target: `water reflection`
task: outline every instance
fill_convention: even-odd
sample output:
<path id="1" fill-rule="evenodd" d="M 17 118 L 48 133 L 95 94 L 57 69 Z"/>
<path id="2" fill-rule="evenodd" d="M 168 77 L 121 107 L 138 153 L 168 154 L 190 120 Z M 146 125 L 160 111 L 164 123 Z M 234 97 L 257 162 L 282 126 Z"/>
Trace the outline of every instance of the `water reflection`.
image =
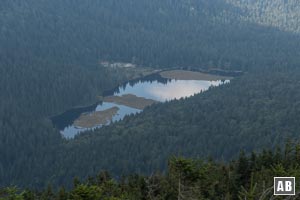
<path id="1" fill-rule="evenodd" d="M 141 83 L 143 83 L 147 82 L 151 84 L 154 82 L 163 84 L 167 84 L 173 79 L 169 79 L 161 77 L 158 73 L 154 73 L 156 74 L 153 74 L 146 76 L 141 79 L 142 78 L 132 80 L 127 82 L 127 83 L 121 85 L 114 88 L 114 89 L 106 91 L 103 94 L 103 96 L 109 96 L 117 94 L 121 91 L 126 89 L 126 87 L 130 86 L 132 87 Z"/>
<path id="2" fill-rule="evenodd" d="M 132 94 L 138 97 L 142 97 L 162 102 L 169 100 L 182 98 L 183 97 L 188 97 L 206 90 L 213 86 L 217 86 L 223 83 L 228 83 L 230 80 L 222 81 L 185 80 L 166 79 L 159 76 L 159 74 L 155 74 L 138 80 L 134 80 L 129 82 L 110 91 L 105 92 L 103 96 L 108 96 L 113 95 L 120 96 L 128 94 Z M 116 115 L 114 115 L 111 121 L 117 121 L 123 119 L 127 115 L 136 113 L 141 112 L 141 110 L 133 108 L 123 105 L 118 105 L 114 103 L 102 102 L 101 103 L 91 106 L 84 108 L 76 109 L 72 109 L 68 111 L 61 115 L 52 118 L 52 121 L 54 124 L 61 132 L 66 138 L 73 138 L 77 134 L 90 129 L 85 128 L 77 127 L 76 128 L 73 124 L 76 119 L 83 113 L 89 113 L 97 111 L 103 111 L 113 107 L 118 107 L 119 109 Z M 100 124 L 92 128 L 100 127 L 107 124 Z"/>
<path id="3" fill-rule="evenodd" d="M 111 122 L 113 122 L 118 121 L 122 119 L 128 114 L 133 114 L 143 111 L 137 109 L 122 105 L 118 105 L 113 103 L 102 102 L 104 103 L 99 103 L 99 105 L 93 110 L 89 112 L 98 111 L 103 111 L 116 106 L 120 108 L 119 109 L 116 115 L 115 114 L 111 120 Z M 66 126 L 61 129 L 61 132 L 65 138 L 74 138 L 75 136 L 76 135 L 80 133 L 91 129 L 92 128 L 87 128 L 77 127 L 73 125 L 74 120 L 72 123 Z M 93 129 L 98 128 L 99 128 L 104 125 L 108 125 L 110 122 L 107 124 L 100 124 L 97 126 L 93 127 Z"/>
<path id="4" fill-rule="evenodd" d="M 128 84 L 113 94 L 116 95 L 121 96 L 125 94 L 133 94 L 137 96 L 155 100 L 161 102 L 174 99 L 178 99 L 182 97 L 188 97 L 206 90 L 211 86 L 216 86 L 220 85 L 223 81 L 210 81 L 188 80 L 176 80 L 172 79 L 166 83 L 162 83 L 157 81 L 148 82 L 141 81 L 133 85 Z"/>
<path id="5" fill-rule="evenodd" d="M 123 119 L 127 114 L 134 114 L 139 112 L 142 110 L 137 109 L 122 105 L 118 105 L 114 103 L 111 103 L 105 102 L 97 106 L 96 111 L 103 111 L 113 107 L 118 107 L 119 109 L 116 115 L 114 116 L 113 117 L 111 121 L 115 122 L 116 121 Z"/>
<path id="6" fill-rule="evenodd" d="M 60 130 L 64 130 L 66 126 L 67 127 L 73 124 L 73 123 L 82 113 L 91 112 L 95 110 L 99 104 L 100 103 L 97 103 L 90 106 L 85 107 L 75 108 L 68 110 L 65 112 L 59 115 L 52 117 L 51 118 L 52 123 Z"/>

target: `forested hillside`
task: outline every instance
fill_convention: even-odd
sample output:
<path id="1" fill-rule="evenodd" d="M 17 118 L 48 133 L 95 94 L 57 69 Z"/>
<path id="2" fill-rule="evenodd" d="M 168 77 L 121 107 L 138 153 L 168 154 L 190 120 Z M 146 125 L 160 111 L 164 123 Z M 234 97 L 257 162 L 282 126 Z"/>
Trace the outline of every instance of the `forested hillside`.
<path id="1" fill-rule="evenodd" d="M 83 169 L 87 169 L 92 172 L 98 168 L 109 169 L 114 174 L 129 174 L 133 172 L 141 172 L 151 173 L 154 169 L 163 171 L 166 167 L 166 161 L 170 155 L 176 155 L 197 158 L 211 157 L 226 161 L 238 155 L 241 149 L 247 151 L 260 150 L 267 147 L 271 149 L 290 138 L 299 138 L 300 127 L 299 122 L 299 103 L 300 95 L 298 91 L 300 84 L 298 78 L 300 74 L 299 70 L 268 72 L 262 70 L 260 74 L 252 74 L 232 80 L 230 84 L 226 84 L 190 98 L 152 106 L 139 115 L 128 117 L 119 123 L 91 132 L 86 133 L 67 144 L 68 149 L 60 166 L 70 165 L 61 173 L 67 176 L 84 175 Z"/>
<path id="2" fill-rule="evenodd" d="M 60 61 L 65 63 L 91 65 L 100 60 L 108 59 L 138 62 L 154 66 L 179 66 L 183 65 L 225 67 L 244 69 L 250 66 L 255 66 L 259 63 L 265 65 L 284 64 L 289 61 L 290 66 L 298 60 L 295 51 L 299 46 L 296 36 L 246 22 L 240 18 L 244 16 L 243 11 L 221 0 L 195 0 L 185 1 L 181 0 L 147 1 L 130 0 L 126 1 L 114 0 L 106 2 L 98 0 L 84 2 L 67 0 L 61 1 L 57 0 L 40 2 L 33 0 L 17 0 L 13 1 L 5 0 L 1 7 L 1 44 L 3 58 L 11 58 L 14 54 L 23 63 L 35 58 L 47 62 L 56 63 Z M 287 23 L 297 29 L 297 24 Z M 295 2 L 287 5 L 293 6 Z"/>
<path id="3" fill-rule="evenodd" d="M 27 0 L 2 0 L 0 7 L 0 166 L 0 186 L 15 185 L 31 187 L 42 187 L 51 182 L 62 184 L 67 183 L 75 176 L 83 177 L 97 173 L 100 169 L 109 170 L 115 175 L 135 172 L 148 173 L 156 169 L 165 170 L 167 158 L 172 154 L 197 157 L 210 155 L 220 159 L 227 159 L 237 154 L 240 149 L 250 150 L 280 144 L 283 138 L 296 136 L 299 130 L 298 98 L 300 51 L 300 39 L 297 30 L 298 24 L 288 20 L 286 27 L 277 22 L 276 26 L 283 30 L 291 30 L 295 33 L 281 31 L 276 28 L 263 26 L 260 18 L 251 17 L 262 7 L 251 5 L 251 11 L 245 13 L 243 9 L 250 6 L 245 2 L 239 7 L 236 2 L 221 0 L 175 0 L 117 0 L 103 1 L 55 0 L 49 1 Z M 72 107 L 93 103 L 98 95 L 129 78 L 121 69 L 117 71 L 104 68 L 98 63 L 105 60 L 112 61 L 133 62 L 140 65 L 156 68 L 176 67 L 217 68 L 250 72 L 226 85 L 188 99 L 152 106 L 138 116 L 130 116 L 123 121 L 92 133 L 87 133 L 71 141 L 65 141 L 51 123 L 48 117 Z M 287 5 L 297 10 L 295 1 L 288 4 L 282 3 L 280 7 Z M 294 14 L 292 19 L 299 19 Z M 287 12 L 284 8 L 280 12 Z"/>
<path id="4" fill-rule="evenodd" d="M 255 23 L 258 23 L 267 26 L 276 27 L 282 30 L 299 33 L 300 31 L 300 3 L 296 0 L 239 0 L 226 0 L 226 2 L 235 6 L 242 10 L 241 19 Z"/>
<path id="5" fill-rule="evenodd" d="M 42 191 L 37 192 L 33 190 L 21 190 L 15 187 L 4 188 L 0 190 L 0 200 L 32 200 L 36 199 L 45 200 L 66 200 L 89 199 L 122 200 L 126 199 L 135 200 L 150 200 L 157 199 L 172 200 L 177 199 L 181 200 L 200 199 L 232 200 L 243 199 L 290 199 L 291 195 L 286 198 L 273 196 L 273 177 L 280 176 L 299 176 L 299 154 L 300 148 L 299 144 L 292 144 L 288 141 L 283 152 L 279 147 L 274 153 L 268 149 L 259 154 L 253 152 L 247 157 L 242 151 L 237 159 L 228 163 L 217 162 L 213 160 L 206 161 L 199 159 L 188 159 L 180 157 L 171 157 L 168 162 L 167 173 L 163 174 L 159 173 L 154 173 L 148 176 L 144 176 L 137 174 L 129 176 L 125 176 L 118 180 L 114 179 L 108 172 L 102 171 L 93 177 L 89 177 L 85 180 L 74 178 L 71 190 L 66 190 L 63 186 L 58 190 L 53 189 L 50 185 Z M 299 198 L 299 188 L 297 185 L 296 190 L 296 195 L 293 199 Z M 297 177 L 296 182 L 299 182 Z"/>

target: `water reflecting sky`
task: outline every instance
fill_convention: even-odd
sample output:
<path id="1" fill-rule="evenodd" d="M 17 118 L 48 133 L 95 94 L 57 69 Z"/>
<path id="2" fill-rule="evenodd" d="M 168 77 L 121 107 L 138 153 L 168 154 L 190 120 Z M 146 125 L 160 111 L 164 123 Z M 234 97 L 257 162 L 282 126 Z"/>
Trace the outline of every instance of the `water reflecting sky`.
<path id="1" fill-rule="evenodd" d="M 114 95 L 121 96 L 125 94 L 133 94 L 137 96 L 155 100 L 163 102 L 167 100 L 178 99 L 182 97 L 188 97 L 206 90 L 211 86 L 216 86 L 220 85 L 223 81 L 212 81 L 190 80 L 174 80 L 174 79 L 165 84 L 157 81 L 149 82 L 139 82 L 133 86 L 127 84 L 125 88 L 120 88 L 120 93 L 116 92 Z"/>
<path id="2" fill-rule="evenodd" d="M 118 105 L 113 103 L 103 102 L 103 103 L 98 105 L 95 110 L 96 111 L 103 111 L 113 107 L 118 107 L 119 109 L 116 115 L 115 114 L 111 120 L 111 121 L 116 122 L 114 121 L 118 121 L 122 119 L 128 114 L 141 112 L 142 110 L 137 109 L 122 105 Z M 90 130 L 90 128 L 86 128 L 76 127 L 73 125 L 69 125 L 65 127 L 60 131 L 66 139 L 67 138 L 74 138 L 78 133 Z M 94 128 L 98 128 L 106 124 L 100 124 L 98 126 L 92 127 Z M 107 125 L 106 123 L 107 126 L 110 122 Z"/>
<path id="3" fill-rule="evenodd" d="M 174 79 L 167 81 L 167 79 L 163 81 L 155 80 L 142 80 L 138 81 L 133 84 L 128 83 L 116 89 L 113 93 L 114 95 L 121 96 L 127 94 L 132 94 L 137 96 L 162 102 L 169 100 L 176 99 L 183 97 L 188 97 L 206 90 L 213 86 L 217 86 L 223 83 L 228 83 L 230 80 L 222 81 L 213 81 L 191 80 L 176 80 Z M 89 113 L 97 111 L 101 111 L 106 110 L 115 106 L 119 108 L 117 114 L 113 117 L 111 121 L 117 121 L 123 119 L 127 115 L 134 113 L 142 112 L 140 110 L 122 105 L 118 105 L 114 103 L 103 102 L 97 105 L 96 108 L 92 108 L 93 110 L 88 111 Z M 69 138 L 73 138 L 77 134 L 81 132 L 90 129 L 77 127 L 73 126 L 74 119 L 70 117 L 70 122 L 65 114 L 61 116 L 61 121 L 67 121 L 66 126 L 60 130 L 64 137 Z M 106 124 L 100 124 L 92 128 L 100 127 Z M 60 119 L 58 115 L 57 119 Z"/>

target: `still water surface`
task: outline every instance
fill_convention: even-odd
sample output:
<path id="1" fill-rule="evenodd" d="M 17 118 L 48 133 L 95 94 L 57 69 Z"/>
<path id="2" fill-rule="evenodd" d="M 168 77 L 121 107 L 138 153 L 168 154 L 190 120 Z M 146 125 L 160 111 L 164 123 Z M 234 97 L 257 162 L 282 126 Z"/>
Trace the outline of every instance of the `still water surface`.
<path id="1" fill-rule="evenodd" d="M 110 91 L 105 92 L 104 96 L 114 95 L 117 96 L 121 96 L 127 94 L 132 94 L 137 96 L 155 100 L 161 102 L 163 102 L 174 99 L 178 99 L 184 97 L 188 97 L 206 90 L 213 86 L 217 86 L 224 83 L 228 83 L 229 80 L 210 81 L 196 80 L 181 80 L 169 79 L 163 78 L 156 74 L 156 75 L 149 76 L 139 80 L 131 81 Z M 54 124 L 60 131 L 64 137 L 69 138 L 73 138 L 77 134 L 90 129 L 85 128 L 75 127 L 73 124 L 76 119 L 83 113 L 89 113 L 97 111 L 102 111 L 117 106 L 119 109 L 116 115 L 114 115 L 111 121 L 117 121 L 123 119 L 127 115 L 137 113 L 143 111 L 138 109 L 133 108 L 123 105 L 118 105 L 114 103 L 105 102 L 101 102 L 94 105 L 88 107 L 82 108 L 78 108 L 72 109 L 60 115 L 53 117 L 52 120 Z M 107 124 L 99 124 L 92 128 L 100 127 Z"/>

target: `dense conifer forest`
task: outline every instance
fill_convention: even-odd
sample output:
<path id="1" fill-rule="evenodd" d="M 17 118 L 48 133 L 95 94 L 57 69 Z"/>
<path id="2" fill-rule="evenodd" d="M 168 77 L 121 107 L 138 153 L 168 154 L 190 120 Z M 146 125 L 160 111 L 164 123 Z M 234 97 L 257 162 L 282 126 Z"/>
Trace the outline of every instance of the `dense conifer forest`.
<path id="1" fill-rule="evenodd" d="M 67 190 L 63 187 L 55 189 L 50 185 L 42 191 L 37 191 L 28 189 L 22 190 L 15 187 L 8 187 L 0 190 L 0 200 L 32 200 L 36 199 L 45 200 L 74 200 L 83 199 L 94 200 L 98 199 L 109 200 L 152 200 L 154 199 L 159 200 L 163 199 L 168 200 L 214 199 L 231 200 L 250 199 L 248 200 L 260 199 L 264 200 L 269 199 L 291 199 L 291 196 L 285 197 L 273 197 L 273 177 L 280 176 L 294 176 L 299 177 L 300 152 L 300 148 L 299 144 L 288 141 L 285 145 L 284 151 L 277 147 L 274 152 L 269 150 L 264 150 L 258 154 L 253 152 L 247 157 L 244 152 L 240 153 L 237 159 L 228 163 L 218 162 L 211 159 L 206 161 L 197 159 L 188 159 L 181 157 L 171 157 L 168 161 L 167 171 L 165 174 L 157 173 L 153 173 L 147 176 L 137 174 L 128 176 L 123 176 L 116 180 L 107 171 L 101 171 L 93 177 L 89 177 L 85 180 L 81 180 L 75 177 L 73 181 L 71 190 Z M 300 196 L 298 192 L 292 199 L 296 199 Z M 299 189 L 297 184 L 297 191 Z"/>
<path id="2" fill-rule="evenodd" d="M 54 188 L 64 187 L 71 188 L 73 177 L 83 180 L 104 170 L 119 181 L 109 179 L 99 183 L 95 182 L 79 183 L 72 191 L 61 194 L 71 197 L 81 190 L 90 190 L 95 195 L 104 195 L 106 187 L 112 187 L 112 191 L 116 191 L 115 198 L 122 198 L 122 191 L 136 199 L 145 192 L 145 178 L 154 172 L 162 172 L 154 181 L 164 182 L 160 186 L 164 194 L 157 192 L 159 196 L 169 194 L 172 200 L 177 194 L 169 173 L 175 176 L 167 161 L 172 155 L 187 157 L 181 161 L 190 166 L 199 173 L 206 165 L 213 165 L 207 170 L 218 170 L 217 177 L 211 177 L 211 181 L 220 180 L 223 166 L 226 173 L 237 168 L 226 162 L 237 157 L 242 149 L 247 154 L 252 151 L 260 151 L 265 148 L 274 150 L 288 139 L 297 140 L 300 131 L 299 114 L 300 39 L 299 32 L 299 2 L 276 0 L 271 1 L 205 0 L 121 0 L 100 1 L 58 0 L 47 1 L 27 0 L 2 0 L 0 6 L 0 187 L 15 186 L 23 188 L 44 188 L 51 183 Z M 99 95 L 130 78 L 125 71 L 105 68 L 101 65 L 101 61 L 124 62 L 132 62 L 140 66 L 162 69 L 174 67 L 190 67 L 202 69 L 216 68 L 230 70 L 242 70 L 244 75 L 236 78 L 229 83 L 186 99 L 176 100 L 162 104 L 153 105 L 140 114 L 126 117 L 123 121 L 114 123 L 109 126 L 79 135 L 73 140 L 64 139 L 48 118 L 73 107 L 94 103 Z M 239 192 L 248 191 L 251 179 L 247 171 L 247 181 L 244 185 L 246 190 L 222 189 L 201 190 L 201 194 L 194 194 L 209 199 L 214 195 L 232 195 L 237 199 Z M 47 195 L 26 191 L 19 198 L 32 199 L 29 195 Z M 194 163 L 211 156 L 216 161 L 212 163 L 203 161 L 200 167 Z M 270 169 L 277 163 L 272 158 L 266 168 Z M 2 196 L 15 191 L 11 188 L 2 192 Z M 121 175 L 125 175 L 129 181 L 119 182 Z M 262 174 L 260 167 L 253 179 Z M 192 186 L 202 180 L 196 177 Z M 134 173 L 140 174 L 135 177 L 127 176 Z M 165 195 L 161 199 L 168 199 Z"/>
<path id="3" fill-rule="evenodd" d="M 249 152 L 266 148 L 274 149 L 277 145 L 281 144 L 289 138 L 298 138 L 299 128 L 299 91 L 299 70 L 295 70 L 280 72 L 264 72 L 262 69 L 261 74 L 252 74 L 232 80 L 230 84 L 226 84 L 190 98 L 173 101 L 166 104 L 160 104 L 152 106 L 139 115 L 127 117 L 123 121 L 95 131 L 82 134 L 67 144 L 70 149 L 65 156 L 70 166 L 64 171 L 63 175 L 69 175 L 81 174 L 83 163 L 87 163 L 85 167 L 91 170 L 101 167 L 103 169 L 109 169 L 116 174 L 122 173 L 127 174 L 134 171 L 151 173 L 153 169 L 164 170 L 167 165 L 166 161 L 170 155 L 179 155 L 188 157 L 199 158 L 210 156 L 219 160 L 229 160 L 237 156 L 241 149 Z M 241 80 L 244 87 L 241 87 Z"/>

